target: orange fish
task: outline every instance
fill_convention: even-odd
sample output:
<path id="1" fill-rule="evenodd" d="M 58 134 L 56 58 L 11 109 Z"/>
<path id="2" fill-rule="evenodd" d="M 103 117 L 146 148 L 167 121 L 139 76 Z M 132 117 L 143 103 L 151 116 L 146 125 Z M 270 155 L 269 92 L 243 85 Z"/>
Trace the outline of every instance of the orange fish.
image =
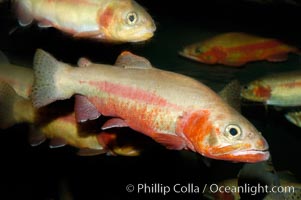
<path id="1" fill-rule="evenodd" d="M 258 162 L 269 158 L 268 144 L 259 131 L 245 118 L 235 110 L 216 93 L 200 82 L 184 75 L 158 69 L 152 66 L 147 59 L 128 52 L 121 53 L 114 66 L 93 63 L 84 58 L 80 59 L 78 63 L 80 67 L 73 67 L 57 60 L 45 51 L 38 49 L 34 59 L 35 82 L 33 87 L 32 98 L 33 104 L 37 109 L 58 100 L 68 99 L 75 94 L 75 113 L 78 122 L 84 122 L 90 119 L 94 119 L 101 115 L 113 117 L 102 126 L 103 130 L 115 127 L 129 127 L 150 137 L 167 148 L 176 150 L 189 149 L 210 158 L 242 162 Z"/>
<path id="2" fill-rule="evenodd" d="M 288 53 L 295 53 L 300 51 L 296 48 L 288 45 L 276 39 L 265 38 L 244 33 L 236 32 L 231 32 L 218 35 L 204 41 L 199 42 L 188 46 L 183 49 L 179 54 L 187 58 L 208 64 L 220 64 L 237 67 L 241 66 L 249 62 L 256 61 L 265 60 L 273 62 L 278 62 L 283 61 L 287 59 Z"/>
<path id="3" fill-rule="evenodd" d="M 20 26 L 26 26 L 30 24 L 35 20 L 38 21 L 38 26 L 46 28 L 47 27 L 54 27 L 77 38 L 87 38 L 110 42 L 137 42 L 146 40 L 152 37 L 156 28 L 153 20 L 146 10 L 133 0 L 14 0 L 16 11 Z"/>

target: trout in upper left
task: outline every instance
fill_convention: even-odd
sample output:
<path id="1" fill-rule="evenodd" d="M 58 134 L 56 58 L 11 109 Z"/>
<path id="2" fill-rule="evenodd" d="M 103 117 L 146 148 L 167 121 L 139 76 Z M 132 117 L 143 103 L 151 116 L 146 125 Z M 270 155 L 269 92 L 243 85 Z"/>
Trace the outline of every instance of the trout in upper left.
<path id="1" fill-rule="evenodd" d="M 153 19 L 145 9 L 133 0 L 52 0 L 14 0 L 14 5 L 19 23 L 22 26 L 26 26 L 32 23 L 34 20 L 38 21 L 38 27 L 54 27 L 59 30 L 72 35 L 73 37 L 80 38 L 88 38 L 108 42 L 120 43 L 125 42 L 136 42 L 148 40 L 153 36 L 156 29 Z"/>
<path id="2" fill-rule="evenodd" d="M 94 119 L 101 115 L 113 117 L 102 125 L 103 130 L 115 127 L 129 127 L 148 136 L 169 149 L 179 150 L 184 149 L 195 151 L 204 156 L 216 159 L 240 162 L 257 162 L 269 159 L 268 144 L 259 131 L 245 118 L 227 103 L 216 93 L 208 87 L 198 81 L 183 75 L 154 68 L 147 59 L 125 51 L 119 55 L 114 65 L 96 64 L 85 58 L 79 59 L 78 63 L 79 67 L 73 67 L 68 64 L 59 61 L 45 51 L 38 49 L 34 58 L 34 73 L 35 78 L 32 93 L 32 100 L 35 107 L 39 108 L 58 100 L 68 99 L 75 94 L 75 114 L 78 122 L 83 122 L 90 119 Z"/>

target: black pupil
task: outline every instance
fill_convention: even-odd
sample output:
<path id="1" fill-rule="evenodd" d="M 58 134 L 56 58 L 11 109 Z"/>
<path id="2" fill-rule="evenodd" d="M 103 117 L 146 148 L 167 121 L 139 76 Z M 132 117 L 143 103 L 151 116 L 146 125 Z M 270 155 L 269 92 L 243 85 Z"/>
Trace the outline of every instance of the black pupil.
<path id="1" fill-rule="evenodd" d="M 229 131 L 229 133 L 233 136 L 237 135 L 238 133 L 237 129 L 233 128 L 232 127 Z"/>
<path id="2" fill-rule="evenodd" d="M 135 19 L 135 16 L 134 15 L 131 15 L 130 14 L 129 19 L 132 23 Z"/>

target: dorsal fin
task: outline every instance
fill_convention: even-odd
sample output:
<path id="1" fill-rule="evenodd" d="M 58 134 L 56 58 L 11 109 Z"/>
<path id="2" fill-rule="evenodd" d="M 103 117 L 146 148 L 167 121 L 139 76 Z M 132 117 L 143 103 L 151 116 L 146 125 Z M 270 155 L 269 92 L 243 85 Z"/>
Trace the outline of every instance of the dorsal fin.
<path id="1" fill-rule="evenodd" d="M 4 64 L 8 64 L 9 62 L 9 61 L 6 55 L 1 51 L 0 52 L 0 63 Z"/>
<path id="2" fill-rule="evenodd" d="M 118 66 L 126 68 L 131 68 L 144 69 L 148 69 L 152 68 L 152 66 L 150 62 L 145 58 L 131 53 L 132 52 L 127 51 L 123 51 L 118 57 L 116 60 L 115 65 Z"/>
<path id="3" fill-rule="evenodd" d="M 240 106 L 240 84 L 238 80 L 233 80 L 228 84 L 218 93 L 223 100 L 225 101 L 232 107 L 239 112 L 241 111 Z"/>
<path id="4" fill-rule="evenodd" d="M 90 60 L 84 57 L 82 57 L 78 60 L 77 65 L 80 67 L 87 67 L 91 65 L 92 63 Z"/>

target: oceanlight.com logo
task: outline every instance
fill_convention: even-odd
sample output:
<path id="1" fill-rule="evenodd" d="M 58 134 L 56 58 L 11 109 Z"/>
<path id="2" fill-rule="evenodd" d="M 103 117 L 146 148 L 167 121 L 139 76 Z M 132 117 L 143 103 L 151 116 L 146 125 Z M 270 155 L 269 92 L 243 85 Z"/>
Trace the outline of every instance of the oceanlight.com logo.
<path id="1" fill-rule="evenodd" d="M 253 195 L 255 195 L 261 193 L 294 193 L 295 188 L 292 186 L 274 186 L 270 187 L 267 185 L 259 185 L 261 184 L 255 185 L 246 184 L 239 186 L 223 186 L 216 184 L 210 184 L 212 185 L 205 184 L 203 192 L 209 189 L 210 193 L 241 193 L 239 194 L 247 193 Z"/>
<path id="2" fill-rule="evenodd" d="M 128 184 L 125 188 L 128 193 L 145 194 L 159 194 L 166 195 L 170 193 L 183 194 L 197 194 L 209 192 L 210 193 L 239 193 L 241 194 L 246 193 L 254 195 L 261 193 L 294 193 L 295 189 L 293 186 L 276 186 L 270 187 L 266 185 L 259 185 L 261 184 L 255 185 L 245 184 L 241 186 L 223 186 L 216 184 L 205 184 L 203 188 L 193 183 L 183 184 L 177 183 L 173 185 L 167 185 L 159 183 L 154 183 L 150 184 L 144 183 L 139 183 L 137 184 Z"/>

